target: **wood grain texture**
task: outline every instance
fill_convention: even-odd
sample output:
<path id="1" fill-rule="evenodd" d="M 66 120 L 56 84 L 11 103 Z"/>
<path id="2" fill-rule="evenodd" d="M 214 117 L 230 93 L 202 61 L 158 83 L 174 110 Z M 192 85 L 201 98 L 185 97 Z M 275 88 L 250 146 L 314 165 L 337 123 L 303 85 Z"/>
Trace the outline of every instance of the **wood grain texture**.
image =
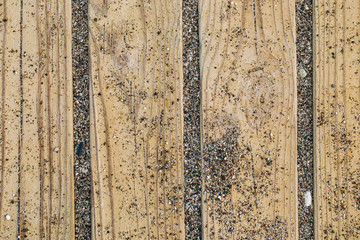
<path id="1" fill-rule="evenodd" d="M 22 239 L 74 239 L 73 192 L 73 127 L 72 96 L 71 29 L 71 1 L 67 0 L 56 1 L 38 0 L 28 1 L 5 1 L 1 6 L 5 21 L 1 24 L 2 46 L 1 127 L 2 131 L 1 152 L 1 159 L 0 239 L 14 239 L 18 236 Z"/>
<path id="2" fill-rule="evenodd" d="M 322 1 L 316 0 L 315 4 L 314 19 L 315 23 L 314 28 L 314 89 L 315 105 L 314 109 L 315 149 L 315 239 L 357 239 L 360 235 L 360 195 L 359 190 L 360 168 L 360 82 L 359 78 L 360 62 L 360 5 L 358 0 L 343 0 L 339 1 L 331 0 Z"/>
<path id="3" fill-rule="evenodd" d="M 93 194 L 93 239 L 184 239 L 183 170 L 183 127 L 182 92 L 183 85 L 182 66 L 182 37 L 181 0 L 154 0 L 148 1 L 134 0 L 128 1 L 110 0 L 106 1 L 92 0 L 89 8 L 91 75 L 90 93 L 91 105 L 91 143 Z"/>
<path id="4" fill-rule="evenodd" d="M 0 239 L 16 239 L 18 226 L 17 222 L 18 218 L 18 186 L 19 182 L 18 175 L 18 170 L 20 135 L 20 62 L 19 54 L 20 50 L 20 2 L 15 0 L 7 1 L 1 1 L 0 12 L 1 16 L 0 31 L 1 52 L 0 56 L 1 60 L 0 111 L 1 116 L 0 121 L 1 136 L 0 143 L 1 163 L 0 175 Z M 6 216 L 10 217 L 10 220 L 7 220 Z"/>
<path id="5" fill-rule="evenodd" d="M 200 70 L 202 85 L 202 130 L 203 200 L 203 239 L 297 239 L 297 159 L 296 116 L 297 110 L 295 36 L 295 0 L 289 0 L 237 0 L 231 1 L 199 0 L 200 24 L 201 63 Z"/>

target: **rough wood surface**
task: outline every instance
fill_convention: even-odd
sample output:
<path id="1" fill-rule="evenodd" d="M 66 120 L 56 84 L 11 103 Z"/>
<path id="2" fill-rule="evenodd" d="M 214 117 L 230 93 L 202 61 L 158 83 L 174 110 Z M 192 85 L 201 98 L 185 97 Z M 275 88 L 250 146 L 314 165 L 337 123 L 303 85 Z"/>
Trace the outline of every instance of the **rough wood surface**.
<path id="1" fill-rule="evenodd" d="M 16 239 L 18 227 L 18 187 L 19 181 L 18 176 L 19 160 L 20 128 L 20 60 L 19 56 L 20 48 L 20 2 L 15 0 L 10 1 L 1 1 L 0 12 L 1 16 L 0 19 L 7 19 L 7 21 L 1 21 L 0 26 L 1 58 L 1 72 L 0 99 L 1 103 L 0 108 L 0 130 L 1 128 L 0 150 L 1 156 L 0 181 L 0 239 Z"/>
<path id="2" fill-rule="evenodd" d="M 360 195 L 359 190 L 360 168 L 360 87 L 359 73 L 360 69 L 360 5 L 358 0 L 328 0 L 324 1 L 316 0 L 315 4 L 314 21 L 314 52 L 315 56 L 314 67 L 314 89 L 315 105 L 314 109 L 315 149 L 315 239 L 357 239 L 360 235 Z"/>
<path id="3" fill-rule="evenodd" d="M 15 239 L 19 235 L 21 239 L 36 239 L 45 238 L 74 239 L 73 194 L 73 127 L 72 96 L 71 41 L 71 2 L 67 0 L 55 1 L 40 0 L 20 1 L 2 1 L 1 8 L 2 15 L 1 32 L 2 50 L 1 59 L 2 63 L 1 72 L 2 76 L 1 85 L 1 162 L 0 233 L 0 239 Z"/>
<path id="4" fill-rule="evenodd" d="M 91 111 L 91 145 L 93 188 L 93 239 L 184 239 L 183 170 L 183 136 L 182 89 L 183 85 L 182 66 L 182 37 L 181 0 L 122 1 L 116 0 L 103 1 L 93 0 L 90 4 L 89 16 L 90 34 L 91 81 L 90 85 Z"/>
<path id="5" fill-rule="evenodd" d="M 296 114 L 297 98 L 295 48 L 295 0 L 270 1 L 260 0 L 231 1 L 199 0 L 200 25 L 202 100 L 203 215 L 203 239 L 297 239 L 297 161 Z"/>

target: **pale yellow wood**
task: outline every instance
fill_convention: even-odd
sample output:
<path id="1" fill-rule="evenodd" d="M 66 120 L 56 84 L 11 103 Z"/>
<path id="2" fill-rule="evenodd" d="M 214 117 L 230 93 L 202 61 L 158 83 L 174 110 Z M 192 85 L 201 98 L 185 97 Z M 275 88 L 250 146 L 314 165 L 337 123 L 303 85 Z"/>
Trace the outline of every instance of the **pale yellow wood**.
<path id="1" fill-rule="evenodd" d="M 359 76 L 360 68 L 360 4 L 358 0 L 328 0 L 324 1 L 316 0 L 314 11 L 314 94 L 314 120 L 315 136 L 314 140 L 315 148 L 315 234 L 315 239 L 358 239 L 360 235 L 360 197 L 359 193 L 360 163 L 360 82 Z"/>
<path id="2" fill-rule="evenodd" d="M 11 149 L 11 154 L 5 151 L 2 157 L 11 161 L 11 165 L 7 165 L 2 177 L 1 187 L 5 194 L 2 195 L 0 233 L 0 239 L 15 239 L 19 235 L 21 239 L 74 239 L 73 168 L 73 131 L 72 88 L 71 35 L 71 0 L 65 0 L 57 1 L 53 0 L 32 0 L 28 1 L 18 1 L 7 1 L 3 6 L 8 15 L 7 28 L 8 36 L 2 38 L 11 46 L 5 47 L 6 51 L 3 63 L 3 81 L 2 107 L 2 114 L 10 118 L 3 118 L 2 124 L 8 124 L 5 128 L 4 142 L 1 149 Z M 5 215 L 9 215 L 11 220 L 7 221 Z M 5 181 L 12 176 L 12 182 Z"/>
<path id="3" fill-rule="evenodd" d="M 116 0 L 91 0 L 89 8 L 91 79 L 90 85 L 91 113 L 91 145 L 93 192 L 93 239 L 185 239 L 183 192 L 183 130 L 182 95 L 183 82 L 182 69 L 182 0 L 153 0 L 149 1 L 133 0 L 128 1 Z"/>
<path id="4" fill-rule="evenodd" d="M 1 159 L 0 166 L 0 239 L 17 239 L 18 201 L 18 164 L 20 132 L 20 62 L 19 54 L 20 52 L 20 1 L 13 0 L 7 1 L 2 0 L 0 8 L 1 19 L 0 28 L 0 36 L 1 50 L 0 57 L 1 61 L 0 110 L 0 155 Z"/>
<path id="5" fill-rule="evenodd" d="M 297 101 L 295 41 L 295 0 L 235 0 L 231 1 L 221 0 L 199 0 L 201 60 L 200 69 L 202 88 L 202 130 L 203 200 L 203 239 L 298 239 L 297 206 L 297 146 L 296 127 Z"/>

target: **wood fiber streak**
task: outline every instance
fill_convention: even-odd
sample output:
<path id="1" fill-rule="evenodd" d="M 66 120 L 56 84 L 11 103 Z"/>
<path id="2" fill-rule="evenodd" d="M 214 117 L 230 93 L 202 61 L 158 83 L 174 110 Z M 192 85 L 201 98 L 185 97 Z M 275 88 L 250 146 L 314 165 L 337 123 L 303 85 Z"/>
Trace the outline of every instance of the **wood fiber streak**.
<path id="1" fill-rule="evenodd" d="M 182 90 L 183 86 L 182 55 L 182 37 L 181 0 L 122 1 L 110 0 L 106 1 L 92 0 L 89 7 L 90 48 L 91 76 L 90 88 L 91 112 L 91 141 L 93 202 L 92 239 L 185 239 L 183 192 L 183 125 Z"/>
<path id="2" fill-rule="evenodd" d="M 295 0 L 232 0 L 199 0 L 200 26 L 200 70 L 202 86 L 202 125 L 203 211 L 203 239 L 298 239 L 297 206 L 297 157 L 296 116 L 297 110 L 295 36 Z"/>
<path id="3" fill-rule="evenodd" d="M 73 192 L 73 132 L 71 45 L 71 0 L 50 1 L 40 0 L 29 1 L 4 1 L 0 7 L 5 20 L 1 25 L 2 43 L 1 120 L 2 137 L 1 142 L 1 159 L 0 239 L 15 239 L 19 235 L 20 239 L 74 239 Z"/>
<path id="4" fill-rule="evenodd" d="M 356 0 L 344 0 L 338 1 L 332 0 L 320 1 L 315 1 L 314 16 L 315 23 L 314 30 L 314 93 L 315 105 L 314 109 L 315 147 L 315 239 L 357 239 L 360 235 L 360 195 L 359 191 L 360 167 L 360 82 L 359 78 L 360 62 L 360 3 Z"/>

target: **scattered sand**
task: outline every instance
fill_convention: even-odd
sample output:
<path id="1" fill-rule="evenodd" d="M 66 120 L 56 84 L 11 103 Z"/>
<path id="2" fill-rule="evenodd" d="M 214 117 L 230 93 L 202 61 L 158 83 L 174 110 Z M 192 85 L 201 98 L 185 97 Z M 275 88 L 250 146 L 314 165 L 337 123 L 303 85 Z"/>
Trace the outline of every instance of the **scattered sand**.
<path id="1" fill-rule="evenodd" d="M 73 28 L 73 84 L 74 88 L 73 92 L 74 96 L 74 138 L 75 160 L 75 225 L 76 223 L 75 229 L 76 239 L 91 239 L 91 176 L 90 165 L 89 142 L 89 96 L 88 85 L 89 81 L 88 60 L 88 31 L 87 18 L 88 0 L 73 0 L 72 2 L 73 14 L 72 12 Z"/>
<path id="2" fill-rule="evenodd" d="M 188 0 L 183 2 L 183 47 L 184 51 L 183 55 L 184 71 L 184 132 L 185 180 L 185 215 L 186 239 L 200 239 L 201 233 L 201 164 L 200 151 L 201 147 L 200 142 L 200 98 L 199 55 L 198 14 L 198 0 Z"/>
<path id="3" fill-rule="evenodd" d="M 312 62 L 312 0 L 296 0 L 297 46 L 297 68 L 306 70 L 307 75 L 304 77 L 298 76 L 298 184 L 299 214 L 299 239 L 304 239 L 309 240 L 314 238 L 313 231 L 314 226 L 313 209 L 313 204 L 310 206 L 306 206 L 305 199 L 305 192 L 313 193 L 313 111 L 312 107 L 313 103 L 312 74 L 313 69 Z"/>

